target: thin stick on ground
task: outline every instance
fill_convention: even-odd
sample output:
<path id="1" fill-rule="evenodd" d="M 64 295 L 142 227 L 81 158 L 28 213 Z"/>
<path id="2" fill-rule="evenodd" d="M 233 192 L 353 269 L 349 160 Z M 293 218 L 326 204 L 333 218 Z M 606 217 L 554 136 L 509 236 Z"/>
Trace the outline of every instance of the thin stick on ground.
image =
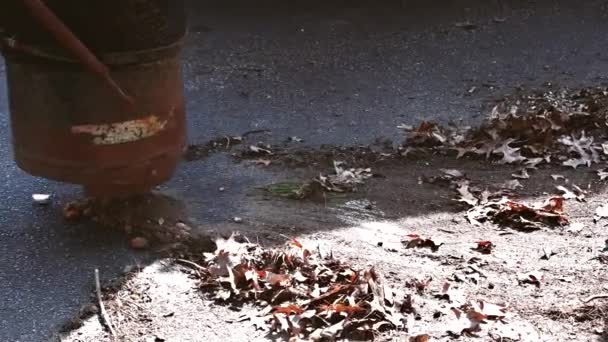
<path id="1" fill-rule="evenodd" d="M 198 264 L 188 260 L 182 259 L 175 259 L 176 262 L 188 265 L 197 270 L 198 271 L 204 271 L 205 269 L 204 267 Z"/>
<path id="2" fill-rule="evenodd" d="M 603 293 L 605 294 L 601 294 L 590 296 L 583 300 L 584 303 L 588 303 L 594 300 L 599 299 L 608 299 L 608 293 Z"/>
<path id="3" fill-rule="evenodd" d="M 103 305 L 99 275 L 99 271 L 96 267 L 95 272 L 95 279 L 96 291 L 100 313 L 102 320 L 107 327 L 113 339 L 117 336 L 109 316 L 107 314 L 104 304 Z"/>

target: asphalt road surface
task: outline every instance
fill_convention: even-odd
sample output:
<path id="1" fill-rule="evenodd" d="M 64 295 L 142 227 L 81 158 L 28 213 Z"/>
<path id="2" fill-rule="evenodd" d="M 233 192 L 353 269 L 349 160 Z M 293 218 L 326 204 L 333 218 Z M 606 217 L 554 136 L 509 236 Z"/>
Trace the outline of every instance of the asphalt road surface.
<path id="1" fill-rule="evenodd" d="M 309 144 L 334 144 L 351 145 L 370 142 L 379 137 L 400 138 L 396 126 L 402 122 L 414 124 L 424 119 L 470 123 L 478 122 L 491 100 L 512 92 L 517 86 L 540 87 L 548 83 L 565 86 L 592 85 L 605 81 L 608 64 L 608 11 L 604 1 L 501 1 L 448 1 L 216 1 L 190 1 L 190 32 L 184 57 L 190 142 L 201 143 L 216 137 L 266 128 L 277 141 L 298 135 Z M 93 268 L 100 268 L 104 281 L 121 272 L 125 265 L 145 261 L 146 256 L 129 251 L 123 239 L 98 227 L 65 225 L 60 214 L 61 202 L 81 196 L 79 188 L 30 177 L 17 169 L 12 159 L 4 71 L 0 68 L 0 175 L 4 179 L 0 187 L 0 341 L 48 341 L 60 324 L 88 300 L 93 284 Z M 199 223 L 222 222 L 230 217 L 241 188 L 262 181 L 224 158 L 219 157 L 206 161 L 182 164 L 175 179 L 164 188 L 175 196 L 187 198 L 195 209 L 192 214 Z M 37 191 L 55 195 L 52 205 L 45 207 L 33 205 L 30 196 Z M 221 197 L 207 196 L 208 191 L 228 184 L 234 191 Z"/>

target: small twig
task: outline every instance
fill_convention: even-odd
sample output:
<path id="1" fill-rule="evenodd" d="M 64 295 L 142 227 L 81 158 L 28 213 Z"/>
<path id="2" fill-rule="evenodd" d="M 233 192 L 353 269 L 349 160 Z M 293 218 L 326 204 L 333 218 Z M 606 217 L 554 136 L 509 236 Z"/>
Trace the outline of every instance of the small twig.
<path id="1" fill-rule="evenodd" d="M 226 136 L 225 135 L 226 140 L 227 140 L 225 149 L 228 150 L 230 149 L 231 139 L 230 137 Z"/>
<path id="2" fill-rule="evenodd" d="M 202 266 L 198 264 L 188 260 L 182 259 L 175 259 L 176 262 L 186 264 L 193 267 L 194 268 L 198 270 L 204 270 L 206 269 Z"/>
<path id="3" fill-rule="evenodd" d="M 116 333 L 113 326 L 111 321 L 107 313 L 104 305 L 102 299 L 101 289 L 99 275 L 99 271 L 96 267 L 95 272 L 95 279 L 96 291 L 100 312 L 100 314 L 110 333 L 113 340 L 116 336 Z"/>
<path id="4" fill-rule="evenodd" d="M 599 299 L 604 299 L 608 298 L 608 293 L 603 293 L 605 294 L 601 294 L 590 296 L 583 300 L 584 303 L 588 303 L 594 300 Z"/>

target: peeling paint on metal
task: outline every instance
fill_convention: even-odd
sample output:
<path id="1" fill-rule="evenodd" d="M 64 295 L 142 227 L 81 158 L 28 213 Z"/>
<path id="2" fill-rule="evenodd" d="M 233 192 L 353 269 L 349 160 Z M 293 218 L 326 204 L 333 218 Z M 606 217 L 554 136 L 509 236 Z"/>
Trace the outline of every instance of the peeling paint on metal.
<path id="1" fill-rule="evenodd" d="M 132 142 L 147 138 L 156 135 L 164 129 L 167 123 L 167 120 L 161 121 L 156 115 L 152 115 L 145 118 L 110 124 L 90 125 L 81 125 L 71 127 L 71 132 L 75 134 L 88 134 L 94 137 L 92 143 L 98 145 L 111 145 Z"/>

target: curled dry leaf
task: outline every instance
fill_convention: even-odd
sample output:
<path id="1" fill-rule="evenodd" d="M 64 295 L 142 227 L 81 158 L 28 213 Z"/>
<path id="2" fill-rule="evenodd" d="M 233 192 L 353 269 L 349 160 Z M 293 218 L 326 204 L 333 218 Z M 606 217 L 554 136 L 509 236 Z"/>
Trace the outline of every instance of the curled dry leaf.
<path id="1" fill-rule="evenodd" d="M 344 313 L 350 316 L 358 313 L 362 313 L 368 311 L 365 309 L 357 304 L 351 305 L 341 304 L 337 304 L 325 305 L 323 304 L 318 307 L 322 311 L 337 313 Z"/>
<path id="2" fill-rule="evenodd" d="M 518 273 L 517 278 L 519 283 L 522 284 L 531 284 L 540 287 L 541 284 L 544 280 L 544 276 L 542 272 L 537 271 L 533 271 L 533 272 L 522 273 Z"/>
<path id="3" fill-rule="evenodd" d="M 470 314 L 463 311 L 457 308 L 452 308 L 451 311 L 454 315 L 449 323 L 447 328 L 447 332 L 457 336 L 463 335 L 468 336 L 476 336 L 475 333 L 481 331 L 481 322 L 480 317 L 473 312 Z"/>
<path id="4" fill-rule="evenodd" d="M 563 165 L 575 168 L 582 165 L 591 166 L 592 163 L 599 163 L 599 155 L 593 145 L 594 138 L 586 136 L 585 131 L 582 131 L 580 136 L 578 139 L 573 135 L 569 136 L 565 136 L 559 139 L 559 142 L 567 146 L 569 152 L 576 155 L 576 157 L 563 162 Z"/>
<path id="5" fill-rule="evenodd" d="M 508 146 L 514 142 L 514 139 L 507 139 L 501 146 L 493 151 L 494 154 L 502 154 L 502 158 L 499 162 L 506 164 L 518 163 L 526 161 L 526 158 L 521 155 L 520 148 L 513 148 Z"/>
<path id="6" fill-rule="evenodd" d="M 432 252 L 436 252 L 443 243 L 436 244 L 433 240 L 427 238 L 427 239 L 420 238 L 417 234 L 410 234 L 406 236 L 406 239 L 402 240 L 402 243 L 405 244 L 405 248 L 430 248 Z"/>
<path id="7" fill-rule="evenodd" d="M 477 241 L 477 246 L 473 249 L 483 254 L 491 254 L 493 247 L 494 249 L 494 244 L 490 241 Z"/>
<path id="8" fill-rule="evenodd" d="M 414 336 L 410 337 L 410 342 L 426 342 L 430 341 L 430 335 L 428 334 L 421 334 Z"/>
<path id="9" fill-rule="evenodd" d="M 304 310 L 300 307 L 296 305 L 292 304 L 287 304 L 289 305 L 281 306 L 277 306 L 272 309 L 272 313 L 277 314 L 281 313 L 283 314 L 292 315 L 296 315 L 303 314 Z"/>
<path id="10" fill-rule="evenodd" d="M 332 192 L 356 192 L 358 186 L 364 184 L 366 180 L 372 177 L 373 175 L 370 168 L 351 168 L 349 169 L 345 168 L 343 162 L 334 161 L 334 168 L 335 174 L 327 175 L 320 174 L 314 181 L 320 185 L 324 190 Z"/>
<path id="11" fill-rule="evenodd" d="M 515 173 L 511 175 L 513 178 L 522 179 L 529 179 L 530 177 L 528 173 L 527 168 L 522 168 L 519 173 Z"/>
<path id="12" fill-rule="evenodd" d="M 271 160 L 267 159 L 257 159 L 253 162 L 257 165 L 264 166 L 269 166 L 272 162 Z"/>
<path id="13" fill-rule="evenodd" d="M 425 292 L 432 280 L 432 277 L 428 276 L 429 277 L 418 277 L 411 279 L 406 282 L 406 286 L 412 288 L 414 288 L 417 292 L 417 293 L 421 294 Z"/>
<path id="14" fill-rule="evenodd" d="M 580 202 L 584 202 L 585 200 L 585 196 L 584 191 L 578 187 L 574 186 L 575 190 L 576 188 L 576 193 L 571 191 L 565 187 L 561 185 L 557 186 L 556 185 L 556 189 L 560 192 L 560 194 L 563 198 L 567 200 L 574 199 Z"/>
<path id="15" fill-rule="evenodd" d="M 471 206 L 475 206 L 479 203 L 479 199 L 472 193 L 470 191 L 469 187 L 470 183 L 467 181 L 462 181 L 457 183 L 458 187 L 456 189 L 460 196 L 457 200 L 461 202 L 463 202 Z"/>
<path id="16" fill-rule="evenodd" d="M 411 146 L 424 147 L 431 147 L 440 146 L 444 144 L 448 139 L 445 133 L 438 124 L 431 122 L 424 121 L 415 129 L 410 131 L 405 143 Z"/>
<path id="17" fill-rule="evenodd" d="M 606 204 L 605 204 L 596 208 L 594 219 L 596 222 L 604 218 L 608 217 L 608 203 Z"/>
<path id="18" fill-rule="evenodd" d="M 259 154 L 264 154 L 271 155 L 273 154 L 271 150 L 266 148 L 258 147 L 260 146 L 251 145 L 250 144 L 249 149 L 252 153 Z"/>
<path id="19" fill-rule="evenodd" d="M 608 169 L 600 169 L 602 170 L 598 170 L 597 173 L 600 178 L 601 181 L 606 180 L 604 179 L 608 178 Z"/>
<path id="20" fill-rule="evenodd" d="M 453 284 L 449 282 L 445 282 L 442 287 L 440 292 L 436 293 L 435 296 L 436 297 L 447 300 L 451 303 L 453 307 L 457 308 L 463 305 L 466 301 L 466 297 L 464 291 Z"/>
<path id="21" fill-rule="evenodd" d="M 453 179 L 464 178 L 464 173 L 458 170 L 454 169 L 440 169 L 441 172 L 446 176 Z"/>
<path id="22" fill-rule="evenodd" d="M 303 248 L 303 245 L 295 238 L 294 238 L 290 241 L 290 245 L 301 249 Z"/>

